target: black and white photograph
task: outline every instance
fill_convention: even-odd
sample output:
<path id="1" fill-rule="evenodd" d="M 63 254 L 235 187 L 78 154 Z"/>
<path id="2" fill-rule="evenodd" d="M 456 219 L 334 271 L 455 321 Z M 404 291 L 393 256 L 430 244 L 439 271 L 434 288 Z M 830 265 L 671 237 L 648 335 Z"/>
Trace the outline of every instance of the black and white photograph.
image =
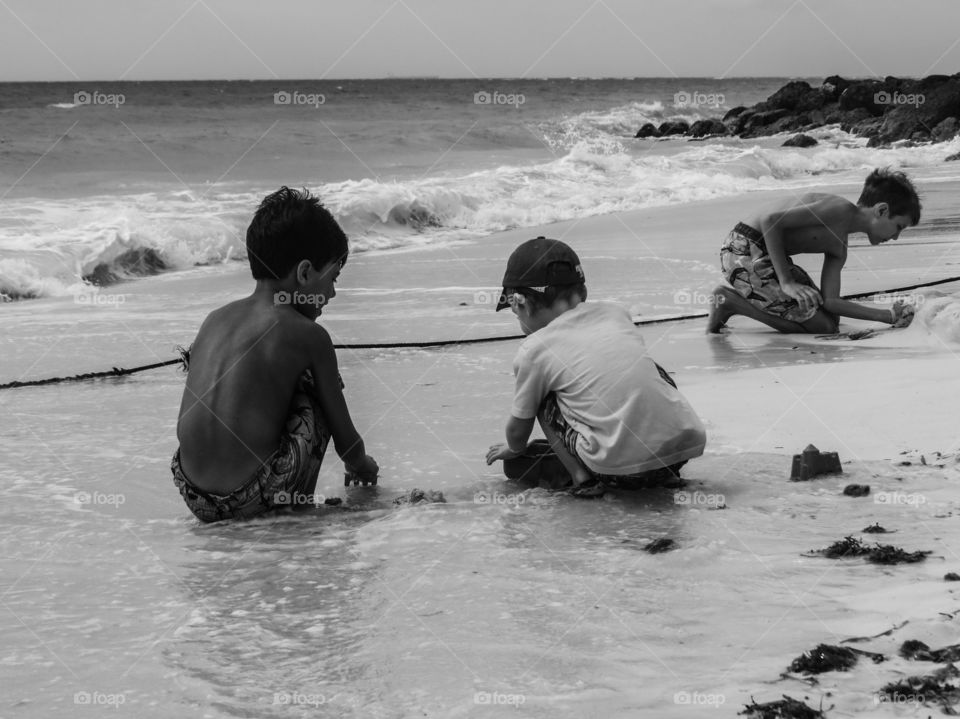
<path id="1" fill-rule="evenodd" d="M 0 0 L 0 488 L 0 719 L 64 717 L 438 719 L 824 719 L 960 715 L 960 322 L 960 4 L 955 0 L 275 0 Z"/>

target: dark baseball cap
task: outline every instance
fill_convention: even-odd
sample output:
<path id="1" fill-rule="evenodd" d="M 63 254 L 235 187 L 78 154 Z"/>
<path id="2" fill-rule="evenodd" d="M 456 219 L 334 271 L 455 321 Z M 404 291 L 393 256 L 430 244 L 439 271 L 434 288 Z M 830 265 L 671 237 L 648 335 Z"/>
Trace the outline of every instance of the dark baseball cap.
<path id="1" fill-rule="evenodd" d="M 550 286 L 565 286 L 576 285 L 586 282 L 578 255 L 564 242 L 540 236 L 522 243 L 509 257 L 502 283 L 503 288 L 496 308 L 496 312 L 509 306 L 506 290 L 522 288 L 542 293 Z"/>

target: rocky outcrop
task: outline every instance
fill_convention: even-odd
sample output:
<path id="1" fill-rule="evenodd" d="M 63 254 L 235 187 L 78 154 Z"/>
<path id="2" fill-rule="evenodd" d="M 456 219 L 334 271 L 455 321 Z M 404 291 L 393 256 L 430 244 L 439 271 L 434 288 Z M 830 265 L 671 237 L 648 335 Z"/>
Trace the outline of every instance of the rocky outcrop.
<path id="1" fill-rule="evenodd" d="M 784 147 L 798 147 L 803 148 L 815 146 L 819 144 L 817 140 L 810 136 L 805 134 L 797 134 L 785 141 L 782 145 Z"/>
<path id="2" fill-rule="evenodd" d="M 727 134 L 747 138 L 766 136 L 787 132 L 805 132 L 825 125 L 838 124 L 843 130 L 869 139 L 870 146 L 884 146 L 897 141 L 926 142 L 943 142 L 960 135 L 960 73 L 952 75 L 932 75 L 919 79 L 888 77 L 882 79 L 850 80 L 835 75 L 826 78 L 818 88 L 805 81 L 790 81 L 765 100 L 751 107 L 738 106 L 728 111 L 721 119 L 701 119 L 690 126 L 685 121 L 666 121 L 657 128 L 648 123 L 641 128 L 635 137 L 648 137 L 685 135 L 694 138 Z"/>
<path id="3" fill-rule="evenodd" d="M 689 134 L 691 137 L 698 138 L 707 136 L 726 135 L 728 131 L 726 126 L 722 121 L 714 119 L 704 119 L 696 122 L 690 127 Z"/>
<path id="4" fill-rule="evenodd" d="M 661 124 L 659 128 L 659 132 L 661 136 L 680 135 L 684 135 L 688 133 L 690 129 L 690 125 L 685 121 L 679 120 L 681 121 L 667 121 Z"/>
<path id="5" fill-rule="evenodd" d="M 651 137 L 656 138 L 661 136 L 659 129 L 651 123 L 645 123 L 638 131 L 634 137 L 642 139 Z"/>

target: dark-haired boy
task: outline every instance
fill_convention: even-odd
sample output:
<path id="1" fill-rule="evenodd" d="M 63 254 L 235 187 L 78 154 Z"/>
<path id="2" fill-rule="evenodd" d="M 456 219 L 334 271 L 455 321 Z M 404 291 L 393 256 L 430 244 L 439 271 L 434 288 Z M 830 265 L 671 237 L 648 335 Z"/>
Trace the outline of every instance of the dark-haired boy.
<path id="1" fill-rule="evenodd" d="M 307 192 L 283 188 L 263 199 L 247 231 L 246 247 L 256 287 L 251 295 L 213 311 L 203 323 L 189 353 L 189 368 L 176 431 L 180 445 L 171 464 L 174 480 L 190 510 L 203 522 L 258 516 L 275 508 L 312 505 L 319 468 L 331 436 L 347 469 L 370 479 L 379 471 L 353 424 L 342 391 L 336 356 L 330 336 L 315 320 L 335 294 L 334 284 L 348 256 L 348 240 L 329 211 Z"/>
<path id="2" fill-rule="evenodd" d="M 724 278 L 730 285 L 717 287 L 713 295 L 714 302 L 707 329 L 711 333 L 720 332 L 729 318 L 740 313 L 785 333 L 834 333 L 838 331 L 838 317 L 846 317 L 905 326 L 912 320 L 913 307 L 900 301 L 890 307 L 874 307 L 840 298 L 841 272 L 847 258 L 849 233 L 865 233 L 873 246 L 898 238 L 902 230 L 919 223 L 921 207 L 916 190 L 905 174 L 876 168 L 866 179 L 857 205 L 835 194 L 809 193 L 776 206 L 756 216 L 748 223 L 739 223 L 730 233 L 721 248 L 721 262 Z M 804 270 L 793 263 L 789 256 L 804 253 L 823 254 L 824 259 L 819 290 Z"/>
<path id="3" fill-rule="evenodd" d="M 536 419 L 573 483 L 575 494 L 588 495 L 602 493 L 604 487 L 636 488 L 677 476 L 681 466 L 704 451 L 705 437 L 704 426 L 670 377 L 648 356 L 641 334 L 624 308 L 610 303 L 586 302 L 587 292 L 580 260 L 567 244 L 540 236 L 519 246 L 509 258 L 497 311 L 511 306 L 526 336 L 513 362 L 516 379 L 513 407 L 506 428 L 506 443 L 492 446 L 486 456 L 488 465 L 502 458 L 509 477 L 508 462 L 524 455 Z"/>

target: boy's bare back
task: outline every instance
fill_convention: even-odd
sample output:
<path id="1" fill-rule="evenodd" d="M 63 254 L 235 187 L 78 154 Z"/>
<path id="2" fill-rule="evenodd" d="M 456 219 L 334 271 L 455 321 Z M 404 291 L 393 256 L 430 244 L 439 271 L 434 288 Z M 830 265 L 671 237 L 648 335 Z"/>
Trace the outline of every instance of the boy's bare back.
<path id="1" fill-rule="evenodd" d="M 276 451 L 297 381 L 310 364 L 310 345 L 322 340 L 323 329 L 297 313 L 289 305 L 266 304 L 253 296 L 229 304 L 211 313 L 203 324 L 191 349 L 189 373 L 179 415 L 178 431 L 184 468 L 196 485 L 213 493 L 227 493 L 247 479 Z"/>
<path id="2" fill-rule="evenodd" d="M 856 205 L 843 197 L 825 193 L 806 193 L 798 198 L 792 197 L 771 206 L 749 219 L 747 223 L 768 237 L 773 232 L 779 232 L 783 247 L 788 255 L 815 253 L 837 257 L 845 255 L 849 235 L 858 212 Z"/>

